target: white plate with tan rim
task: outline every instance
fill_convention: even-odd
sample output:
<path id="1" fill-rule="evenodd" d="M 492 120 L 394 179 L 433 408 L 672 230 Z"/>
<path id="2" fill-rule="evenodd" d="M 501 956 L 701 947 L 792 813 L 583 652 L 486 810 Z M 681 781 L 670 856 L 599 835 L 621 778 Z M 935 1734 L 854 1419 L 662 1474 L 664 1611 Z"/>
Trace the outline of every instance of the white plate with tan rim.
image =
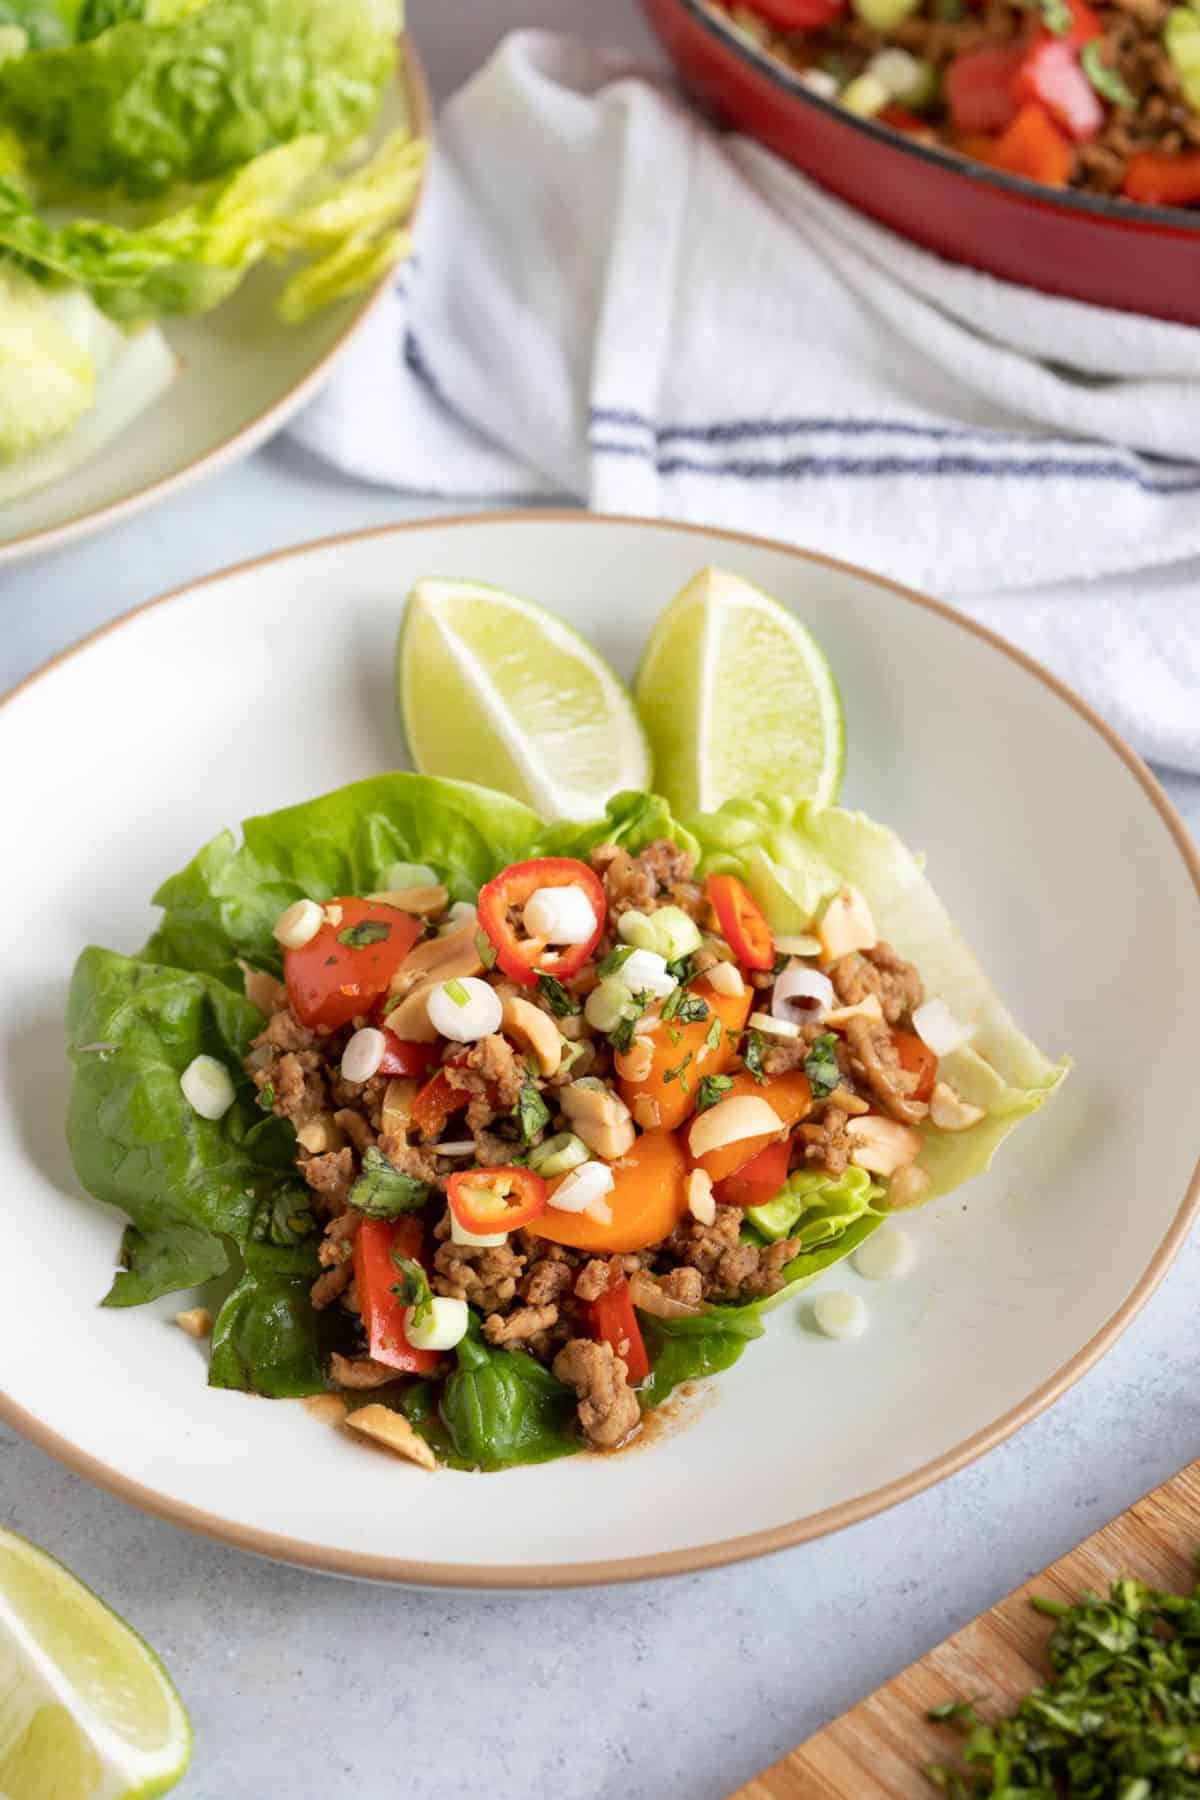
<path id="1" fill-rule="evenodd" d="M 0 763 L 22 776 L 7 789 L 7 889 L 37 898 L 34 930 L 3 934 L 0 1186 L 10 1226 L 0 1273 L 0 1416 L 76 1470 L 138 1504 L 222 1541 L 333 1572 L 401 1581 L 483 1587 L 548 1586 L 682 1572 L 778 1549 L 863 1518 L 950 1474 L 1048 1406 L 1113 1343 L 1162 1276 L 1200 1201 L 1192 1022 L 1200 1013 L 1200 863 L 1169 803 L 1140 763 L 1093 714 L 1035 665 L 937 605 L 851 569 L 768 542 L 669 524 L 555 514 L 474 518 L 391 528 L 280 554 L 192 585 L 110 626 L 24 684 L 0 712 Z M 846 803 L 867 807 L 927 852 L 932 877 L 1023 1024 L 1050 1054 L 1071 1053 L 1077 1066 L 1060 1094 L 1005 1143 L 992 1173 L 910 1218 L 919 1258 L 911 1277 L 871 1293 L 869 1335 L 835 1344 L 807 1330 L 805 1303 L 788 1304 L 693 1413 L 626 1455 L 577 1458 L 491 1476 L 422 1471 L 359 1446 L 296 1402 L 273 1402 L 206 1388 L 203 1350 L 170 1323 L 180 1299 L 128 1311 L 102 1311 L 121 1221 L 80 1193 L 64 1146 L 64 993 L 76 952 L 88 941 L 132 951 L 150 932 L 154 886 L 223 826 L 403 763 L 390 674 L 403 595 L 423 573 L 478 577 L 545 601 L 629 674 L 659 606 L 709 561 L 734 568 L 796 610 L 827 648 L 847 705 Z"/>
<path id="2" fill-rule="evenodd" d="M 252 272 L 225 304 L 200 317 L 167 322 L 163 330 L 180 363 L 179 374 L 154 403 L 100 453 L 67 477 L 0 508 L 0 567 L 85 536 L 130 515 L 251 452 L 295 415 L 328 377 L 338 357 L 384 295 L 393 275 L 366 293 L 346 298 L 299 325 L 284 324 L 274 312 L 274 301 L 286 278 L 282 271 L 262 266 Z M 373 140 L 406 123 L 422 136 L 430 130 L 431 104 L 423 67 L 409 37 L 404 39 L 397 83 L 387 96 Z"/>

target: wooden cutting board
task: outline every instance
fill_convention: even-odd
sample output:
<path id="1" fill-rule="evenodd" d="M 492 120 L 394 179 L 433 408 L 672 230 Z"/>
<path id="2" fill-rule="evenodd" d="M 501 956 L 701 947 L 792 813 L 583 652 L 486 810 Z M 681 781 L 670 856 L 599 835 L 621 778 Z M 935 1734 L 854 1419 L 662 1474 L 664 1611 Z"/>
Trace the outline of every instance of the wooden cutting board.
<path id="1" fill-rule="evenodd" d="M 1116 1577 L 1127 1573 L 1165 1590 L 1190 1591 L 1195 1581 L 1193 1557 L 1200 1546 L 1200 1464 L 1198 1460 L 861 1702 L 732 1795 L 729 1800 L 905 1800 L 933 1800 L 936 1792 L 920 1771 L 927 1761 L 953 1761 L 959 1734 L 928 1722 L 927 1709 L 947 1699 L 987 1694 L 982 1711 L 1007 1710 L 1047 1676 L 1043 1648 L 1053 1624 L 1028 1606 L 1034 1592 L 1069 1602 L 1085 1589 L 1102 1590 Z"/>

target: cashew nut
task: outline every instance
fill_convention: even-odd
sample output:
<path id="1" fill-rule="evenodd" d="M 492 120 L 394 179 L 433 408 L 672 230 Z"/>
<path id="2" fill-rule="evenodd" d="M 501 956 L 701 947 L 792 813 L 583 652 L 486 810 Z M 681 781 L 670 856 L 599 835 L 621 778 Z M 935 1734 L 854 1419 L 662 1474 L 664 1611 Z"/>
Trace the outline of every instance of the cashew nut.
<path id="1" fill-rule="evenodd" d="M 655 1050 L 653 1042 L 648 1037 L 635 1035 L 628 1050 L 615 1052 L 614 1061 L 617 1074 L 624 1079 L 635 1082 L 647 1080 L 653 1065 Z"/>
<path id="2" fill-rule="evenodd" d="M 386 890 L 370 894 L 366 897 L 372 901 L 386 904 L 410 914 L 435 915 L 444 911 L 449 902 L 449 896 L 445 886 L 436 885 L 397 890 Z"/>
<path id="3" fill-rule="evenodd" d="M 385 1136 L 404 1138 L 409 1126 L 412 1102 L 419 1085 L 414 1077 L 393 1077 L 387 1083 L 381 1109 L 381 1133 Z"/>
<path id="4" fill-rule="evenodd" d="M 439 981 L 483 974 L 484 968 L 476 943 L 477 926 L 473 920 L 467 920 L 456 930 L 444 936 L 429 938 L 417 944 L 400 963 L 392 982 L 393 992 L 412 989 L 414 977 L 427 977 Z"/>
<path id="5" fill-rule="evenodd" d="M 921 1139 L 916 1131 L 896 1121 L 872 1113 L 849 1119 L 845 1129 L 853 1144 L 850 1162 L 873 1173 L 891 1176 L 904 1166 L 915 1161 L 921 1149 Z"/>
<path id="6" fill-rule="evenodd" d="M 330 1113 L 318 1113 L 298 1128 L 296 1136 L 301 1146 L 314 1156 L 343 1148 L 346 1141 L 344 1134 Z"/>
<path id="7" fill-rule="evenodd" d="M 657 1130 L 661 1124 L 661 1108 L 658 1099 L 643 1093 L 635 1096 L 633 1102 L 633 1116 L 638 1126 L 644 1131 Z"/>
<path id="8" fill-rule="evenodd" d="M 829 904 L 816 930 L 824 960 L 831 962 L 853 951 L 872 949 L 878 943 L 878 933 L 869 906 L 860 891 L 848 884 Z"/>
<path id="9" fill-rule="evenodd" d="M 930 1114 L 933 1124 L 940 1129 L 953 1132 L 967 1129 L 980 1121 L 986 1115 L 983 1108 L 963 1101 L 949 1084 L 938 1081 L 934 1087 L 930 1103 Z"/>
<path id="10" fill-rule="evenodd" d="M 243 962 L 243 986 L 246 999 L 267 1016 L 287 1004 L 287 988 L 267 972 L 254 969 Z"/>
<path id="11" fill-rule="evenodd" d="M 423 1043 L 434 1043 L 439 1033 L 429 1019 L 427 1005 L 429 993 L 438 984 L 438 977 L 421 979 L 385 1018 L 385 1026 L 402 1040 Z"/>
<path id="12" fill-rule="evenodd" d="M 636 1139 L 631 1113 L 620 1097 L 600 1084 L 590 1085 L 584 1080 L 570 1084 L 561 1090 L 559 1102 L 576 1135 L 601 1158 L 610 1162 L 628 1153 Z"/>
<path id="13" fill-rule="evenodd" d="M 417 1433 L 404 1415 L 378 1403 L 372 1403 L 349 1414 L 346 1420 L 347 1426 L 429 1471 L 436 1469 L 436 1458 L 430 1446 Z"/>
<path id="14" fill-rule="evenodd" d="M 549 1077 L 555 1074 L 560 1066 L 564 1041 L 553 1019 L 532 1003 L 520 997 L 509 995 L 503 999 L 502 1029 L 535 1055 L 541 1075 Z"/>
<path id="15" fill-rule="evenodd" d="M 698 1222 L 705 1225 L 711 1225 L 715 1222 L 716 1208 L 711 1177 L 703 1169 L 695 1168 L 688 1176 L 686 1191 L 689 1211 Z"/>
<path id="16" fill-rule="evenodd" d="M 714 991 L 727 997 L 736 998 L 744 993 L 744 984 L 739 971 L 733 962 L 719 961 L 705 971 L 705 979 Z"/>
<path id="17" fill-rule="evenodd" d="M 821 1025 L 833 1028 L 842 1028 L 853 1017 L 864 1017 L 873 1022 L 883 1022 L 884 1017 L 879 997 L 873 992 L 857 1003 L 828 1011 L 821 1017 Z"/>

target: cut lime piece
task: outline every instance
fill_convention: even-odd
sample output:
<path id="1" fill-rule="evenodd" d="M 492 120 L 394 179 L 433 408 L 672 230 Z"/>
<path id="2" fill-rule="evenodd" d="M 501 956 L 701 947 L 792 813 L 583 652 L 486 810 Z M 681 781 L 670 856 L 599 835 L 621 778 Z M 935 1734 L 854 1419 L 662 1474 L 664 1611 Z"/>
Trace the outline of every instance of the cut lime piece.
<path id="1" fill-rule="evenodd" d="M 160 1662 L 134 1631 L 57 1561 L 16 1534 L 0 1529 L 0 1792 L 9 1800 L 142 1800 L 168 1792 L 184 1774 L 191 1755 L 191 1733 L 186 1711 Z"/>
<path id="2" fill-rule="evenodd" d="M 504 790 L 550 820 L 595 818 L 616 791 L 649 786 L 650 764 L 646 739 L 627 690 L 606 662 L 573 630 L 541 606 L 484 583 L 425 578 L 416 583 L 407 604 L 398 645 L 397 688 L 403 724 L 413 762 L 424 773 L 467 780 Z"/>
<path id="3" fill-rule="evenodd" d="M 635 684 L 636 701 L 653 749 L 657 786 L 680 816 L 714 809 L 728 799 L 774 792 L 829 805 L 836 799 L 844 762 L 844 724 L 840 696 L 828 662 L 812 634 L 775 600 L 737 575 L 711 567 L 700 572 L 673 600 L 659 620 L 645 652 Z"/>

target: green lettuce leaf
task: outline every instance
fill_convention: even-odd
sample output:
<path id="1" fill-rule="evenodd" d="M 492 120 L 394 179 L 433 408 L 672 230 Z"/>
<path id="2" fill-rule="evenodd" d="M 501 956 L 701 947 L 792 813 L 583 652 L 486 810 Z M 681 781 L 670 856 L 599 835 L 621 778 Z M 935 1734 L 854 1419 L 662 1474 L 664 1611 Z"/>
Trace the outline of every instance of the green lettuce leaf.
<path id="1" fill-rule="evenodd" d="M 700 1315 L 668 1320 L 642 1313 L 639 1322 L 651 1367 L 649 1376 L 638 1391 L 639 1402 L 646 1411 L 658 1407 L 681 1382 L 703 1379 L 736 1363 L 748 1342 L 764 1334 L 759 1303 L 740 1306 L 713 1306 Z"/>
<path id="2" fill-rule="evenodd" d="M 59 182 L 123 189 L 135 196 L 161 195 L 178 182 L 196 183 L 223 176 L 263 153 L 300 137 L 320 136 L 336 154 L 369 130 L 394 67 L 402 12 L 395 0 L 214 0 L 200 7 L 157 4 L 84 9 L 85 42 L 33 52 L 0 65 L 0 112 Z"/>
<path id="3" fill-rule="evenodd" d="M 688 821 L 702 851 L 701 872 L 735 872 L 750 885 L 776 931 L 807 931 L 824 902 L 848 882 L 864 893 L 882 937 L 920 968 L 928 997 L 942 999 L 957 1019 L 975 1028 L 971 1047 L 943 1060 L 942 1072 L 963 1097 L 984 1107 L 987 1116 L 968 1131 L 946 1134 L 927 1124 L 920 1128 L 925 1143 L 918 1163 L 932 1179 L 931 1197 L 947 1192 L 988 1168 L 999 1144 L 1016 1123 L 1039 1108 L 1064 1080 L 1070 1062 L 1049 1060 L 1018 1027 L 926 877 L 920 863 L 892 831 L 860 813 L 774 798 L 766 801 L 731 801 L 714 813 Z"/>
<path id="4" fill-rule="evenodd" d="M 806 1252 L 836 1241 L 852 1223 L 871 1210 L 872 1202 L 883 1195 L 885 1189 L 875 1184 L 867 1171 L 851 1166 L 836 1178 L 823 1169 L 795 1170 L 768 1203 L 745 1208 L 745 1217 L 764 1243 L 786 1238 L 798 1239 Z"/>
<path id="5" fill-rule="evenodd" d="M 206 845 L 183 871 L 167 880 L 153 897 L 166 913 L 144 954 L 154 961 L 211 972 L 231 986 L 241 987 L 240 958 L 277 973 L 283 965 L 272 927 L 286 906 L 304 895 L 322 901 L 340 894 L 366 893 L 379 886 L 384 870 L 394 861 L 418 861 L 432 866 L 454 899 L 473 900 L 479 887 L 507 863 L 525 855 L 541 823 L 527 808 L 503 795 L 467 784 L 396 772 L 355 783 L 316 800 L 246 821 L 240 848 L 228 830 Z"/>
<path id="6" fill-rule="evenodd" d="M 296 1397 L 324 1391 L 326 1387 L 315 1312 L 310 1299 L 311 1285 L 320 1271 L 316 1248 L 320 1233 L 309 1214 L 288 1220 L 274 1203 L 259 1207 L 249 1239 L 243 1249 L 244 1273 L 221 1307 L 212 1331 L 209 1385 L 257 1393 L 273 1398 Z"/>
<path id="7" fill-rule="evenodd" d="M 571 856 L 586 860 L 598 845 L 615 842 L 634 855 L 656 838 L 670 838 L 694 854 L 699 854 L 697 842 L 675 819 L 666 800 L 658 795 L 629 790 L 615 795 L 608 803 L 604 819 L 581 823 L 563 821 L 544 827 L 530 855 Z"/>
<path id="8" fill-rule="evenodd" d="M 484 1343 L 473 1317 L 470 1331 L 457 1347 L 457 1368 L 446 1381 L 439 1412 L 452 1446 L 451 1464 L 458 1467 L 491 1470 L 522 1464 L 539 1463 L 578 1451 L 582 1447 L 576 1424 L 575 1392 L 561 1383 L 544 1367 L 524 1352 L 493 1349 Z"/>
<path id="9" fill-rule="evenodd" d="M 398 131 L 361 168 L 339 175 L 328 169 L 329 140 L 312 134 L 267 151 L 195 199 L 149 223 L 131 225 L 84 217 L 53 227 L 42 218 L 21 180 L 0 172 L 0 246 L 41 278 L 83 286 L 111 317 L 131 326 L 163 314 L 198 314 L 222 302 L 257 262 L 309 254 L 317 261 L 298 270 L 277 301 L 277 309 L 288 321 L 306 317 L 320 306 L 372 283 L 408 246 L 407 234 L 392 229 L 411 212 L 426 146 Z"/>
<path id="10" fill-rule="evenodd" d="M 291 1126 L 259 1111 L 253 1085 L 242 1074 L 241 1059 L 263 1021 L 256 1008 L 214 979 L 128 959 L 101 948 L 84 950 L 73 973 L 68 1006 L 69 1049 L 75 1068 L 67 1121 L 68 1143 L 80 1181 L 95 1197 L 121 1208 L 132 1219 L 122 1242 L 122 1265 L 105 1304 L 129 1306 L 211 1279 L 229 1267 L 228 1241 L 244 1244 L 265 1202 L 272 1216 L 305 1218 L 308 1201 L 292 1167 L 295 1148 Z M 213 1055 L 227 1067 L 238 1091 L 234 1106 L 220 1122 L 201 1119 L 183 1096 L 179 1076 L 197 1054 Z"/>

